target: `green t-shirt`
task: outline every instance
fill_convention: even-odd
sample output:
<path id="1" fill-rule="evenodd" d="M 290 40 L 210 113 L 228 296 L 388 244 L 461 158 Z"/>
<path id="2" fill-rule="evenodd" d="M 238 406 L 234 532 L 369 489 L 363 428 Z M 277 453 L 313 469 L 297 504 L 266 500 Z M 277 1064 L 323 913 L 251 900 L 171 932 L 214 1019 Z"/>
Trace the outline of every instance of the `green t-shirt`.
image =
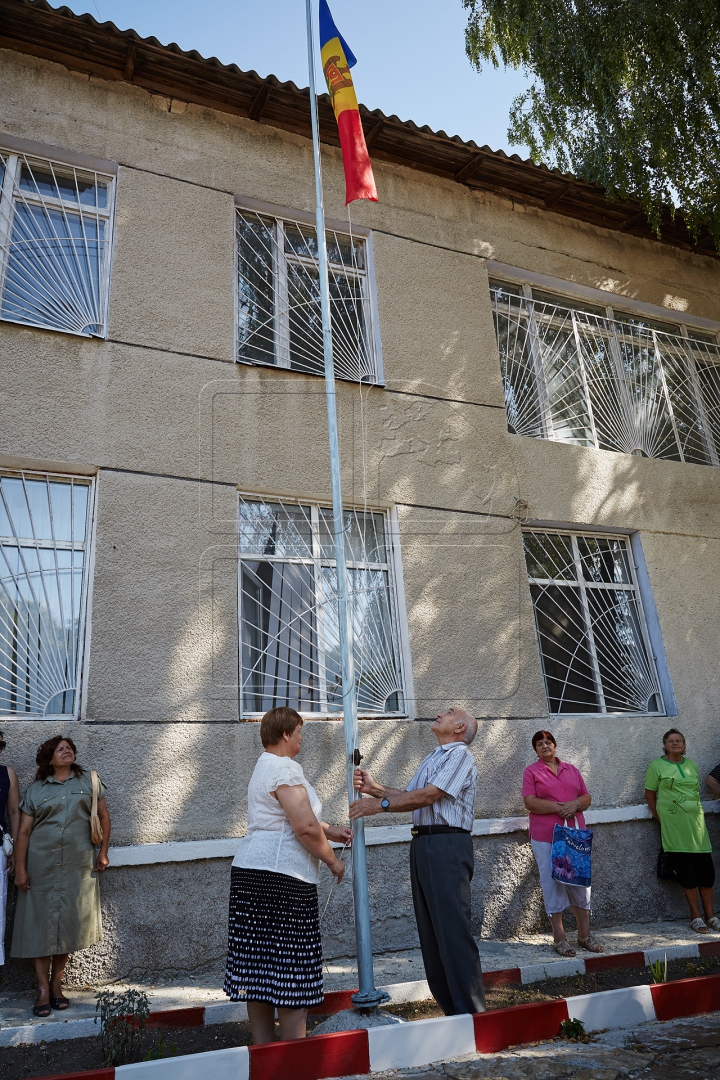
<path id="1" fill-rule="evenodd" d="M 712 851 L 699 794 L 699 773 L 694 761 L 684 758 L 678 763 L 672 762 L 661 756 L 653 760 L 648 767 L 644 789 L 657 792 L 656 808 L 661 825 L 662 847 L 667 852 L 703 853 Z"/>

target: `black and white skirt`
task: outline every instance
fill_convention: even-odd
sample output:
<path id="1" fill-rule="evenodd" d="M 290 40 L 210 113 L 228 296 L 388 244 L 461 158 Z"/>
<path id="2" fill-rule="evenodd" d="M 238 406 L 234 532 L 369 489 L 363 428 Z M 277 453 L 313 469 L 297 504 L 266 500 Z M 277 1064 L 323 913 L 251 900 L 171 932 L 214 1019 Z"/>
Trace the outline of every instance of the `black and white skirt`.
<path id="1" fill-rule="evenodd" d="M 267 1002 L 279 1007 L 298 1008 L 315 1006 L 323 1001 L 322 978 L 322 959 L 317 892 L 317 886 L 283 874 L 270 871 L 232 867 L 229 913 L 229 936 L 224 992 L 234 1001 L 246 1000 Z"/>

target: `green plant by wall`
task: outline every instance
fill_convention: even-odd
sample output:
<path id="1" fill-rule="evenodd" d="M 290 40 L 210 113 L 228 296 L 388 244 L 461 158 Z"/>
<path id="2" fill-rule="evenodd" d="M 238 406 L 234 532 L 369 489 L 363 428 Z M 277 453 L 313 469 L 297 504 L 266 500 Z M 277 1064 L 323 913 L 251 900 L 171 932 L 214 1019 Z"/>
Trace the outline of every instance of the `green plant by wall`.
<path id="1" fill-rule="evenodd" d="M 101 1029 L 100 1033 L 102 1060 L 105 1067 L 114 1067 L 132 1063 L 140 1060 L 143 1035 L 150 1009 L 148 997 L 143 991 L 129 990 L 121 994 L 111 991 L 104 991 L 96 995 L 96 1024 L 99 1020 Z"/>
<path id="2" fill-rule="evenodd" d="M 583 1022 L 578 1019 L 569 1019 L 562 1022 L 560 1026 L 560 1036 L 569 1041 L 578 1041 L 583 1039 L 586 1035 Z"/>
<path id="3" fill-rule="evenodd" d="M 160 1033 L 154 1040 L 151 1048 L 144 1056 L 143 1061 L 149 1061 L 176 1056 L 180 1053 L 177 1045 L 167 1042 L 164 1034 Z"/>
<path id="4" fill-rule="evenodd" d="M 667 982 L 668 972 L 668 965 L 667 956 L 665 953 L 664 966 L 659 959 L 649 965 L 652 978 L 654 983 L 663 983 Z"/>

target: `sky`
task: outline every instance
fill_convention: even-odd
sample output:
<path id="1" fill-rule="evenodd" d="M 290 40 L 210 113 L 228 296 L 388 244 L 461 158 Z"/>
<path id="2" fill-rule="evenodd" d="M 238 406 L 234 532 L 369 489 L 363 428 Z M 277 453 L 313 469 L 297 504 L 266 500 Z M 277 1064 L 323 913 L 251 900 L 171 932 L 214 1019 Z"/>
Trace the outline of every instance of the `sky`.
<path id="1" fill-rule="evenodd" d="M 359 99 L 368 107 L 438 130 L 525 157 L 528 149 L 509 145 L 507 135 L 510 101 L 529 84 L 521 72 L 486 67 L 479 75 L 471 66 L 464 52 L 465 11 L 460 0 L 330 0 L 330 7 L 338 27 L 358 59 L 353 75 Z M 155 36 L 164 44 L 175 42 L 184 50 L 193 50 L 265 76 L 274 73 L 281 81 L 291 80 L 301 87 L 308 86 L 304 0 L 102 0 L 69 0 L 66 5 L 77 13 L 91 13 L 96 19 L 113 21 L 120 29 L 132 28 L 144 37 Z"/>

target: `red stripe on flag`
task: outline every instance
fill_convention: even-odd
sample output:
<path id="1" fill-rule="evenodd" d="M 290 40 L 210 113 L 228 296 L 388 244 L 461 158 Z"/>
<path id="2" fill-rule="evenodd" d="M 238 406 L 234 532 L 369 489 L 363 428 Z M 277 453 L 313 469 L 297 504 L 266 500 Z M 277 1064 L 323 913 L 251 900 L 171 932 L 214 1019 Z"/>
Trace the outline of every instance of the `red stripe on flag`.
<path id="1" fill-rule="evenodd" d="M 362 199 L 377 201 L 377 193 L 371 164 L 366 144 L 359 111 L 352 109 L 347 109 L 340 113 L 337 119 L 346 183 L 346 205 L 353 201 Z"/>

